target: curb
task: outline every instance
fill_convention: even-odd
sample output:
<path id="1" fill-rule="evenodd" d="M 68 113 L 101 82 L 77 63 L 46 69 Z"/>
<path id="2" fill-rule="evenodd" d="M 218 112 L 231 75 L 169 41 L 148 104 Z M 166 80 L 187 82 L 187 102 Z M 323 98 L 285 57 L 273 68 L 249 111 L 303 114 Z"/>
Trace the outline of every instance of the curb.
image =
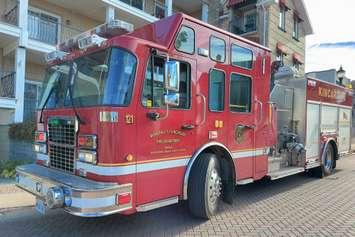
<path id="1" fill-rule="evenodd" d="M 15 208 L 24 207 L 34 206 L 35 202 L 35 197 L 29 193 L 21 189 L 16 186 L 14 181 L 9 183 L 10 182 L 4 182 L 0 181 L 0 211 L 6 211 L 6 209 L 11 209 Z"/>

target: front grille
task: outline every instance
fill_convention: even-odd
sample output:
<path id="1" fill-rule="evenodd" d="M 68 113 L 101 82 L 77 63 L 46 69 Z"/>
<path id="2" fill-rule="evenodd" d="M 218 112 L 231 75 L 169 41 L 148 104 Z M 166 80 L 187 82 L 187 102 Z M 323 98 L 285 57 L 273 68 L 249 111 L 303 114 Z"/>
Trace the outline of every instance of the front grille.
<path id="1" fill-rule="evenodd" d="M 75 152 L 74 148 L 64 147 L 58 146 L 53 144 L 49 146 L 50 160 L 50 166 L 59 169 L 69 172 L 74 172 L 74 156 Z"/>
<path id="2" fill-rule="evenodd" d="M 75 157 L 76 133 L 75 124 L 75 120 L 70 118 L 50 118 L 48 121 L 48 141 L 49 147 L 50 167 L 62 170 L 68 172 L 74 173 L 75 169 L 74 165 Z"/>

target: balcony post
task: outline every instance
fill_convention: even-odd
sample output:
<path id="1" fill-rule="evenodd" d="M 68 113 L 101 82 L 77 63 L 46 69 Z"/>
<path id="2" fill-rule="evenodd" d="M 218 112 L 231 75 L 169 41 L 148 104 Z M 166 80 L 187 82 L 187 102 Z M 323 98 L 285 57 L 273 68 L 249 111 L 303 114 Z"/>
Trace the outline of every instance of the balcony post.
<path id="1" fill-rule="evenodd" d="M 201 20 L 207 23 L 208 23 L 208 20 L 209 8 L 208 4 L 204 2 L 202 2 L 202 15 Z"/>
<path id="2" fill-rule="evenodd" d="M 165 0 L 166 12 L 166 14 L 165 14 L 167 17 L 172 15 L 172 11 L 173 13 L 172 8 L 173 10 L 172 4 L 172 0 Z"/>
<path id="3" fill-rule="evenodd" d="M 16 48 L 15 55 L 14 70 L 15 68 L 15 92 L 16 104 L 14 118 L 14 122 L 17 123 L 23 122 L 24 106 L 24 100 L 25 78 L 26 56 L 26 49 L 28 42 L 28 0 L 22 0 L 18 2 L 18 25 L 20 29 L 20 36 L 18 42 L 18 47 Z"/>
<path id="4" fill-rule="evenodd" d="M 25 48 L 27 47 L 28 39 L 28 0 L 20 0 L 22 1 L 18 1 L 18 25 L 21 30 L 20 33 L 19 43 L 19 47 L 23 47 Z"/>
<path id="5" fill-rule="evenodd" d="M 110 21 L 115 19 L 115 8 L 112 6 L 107 6 L 106 9 L 106 19 L 105 17 L 106 22 L 110 22 Z"/>
<path id="6" fill-rule="evenodd" d="M 18 47 L 15 52 L 15 93 L 16 103 L 14 121 L 15 123 L 19 123 L 23 121 L 24 107 L 24 98 L 25 80 L 25 76 L 26 54 L 26 49 L 22 47 Z"/>

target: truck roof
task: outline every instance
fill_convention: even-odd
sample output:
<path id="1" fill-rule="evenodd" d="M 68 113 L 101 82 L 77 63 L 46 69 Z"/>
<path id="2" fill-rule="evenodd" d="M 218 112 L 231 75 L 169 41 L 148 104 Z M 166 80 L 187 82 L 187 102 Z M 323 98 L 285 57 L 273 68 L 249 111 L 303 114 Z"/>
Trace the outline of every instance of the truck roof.
<path id="1" fill-rule="evenodd" d="M 190 16 L 182 13 L 177 13 L 169 17 L 160 20 L 137 29 L 128 35 L 138 38 L 154 42 L 154 43 L 159 44 L 167 48 L 171 45 L 178 30 L 183 20 L 187 20 L 206 27 L 212 30 L 223 34 L 231 38 L 233 38 L 248 44 L 267 51 L 271 51 L 270 49 L 264 46 L 232 33 L 221 29 Z"/>

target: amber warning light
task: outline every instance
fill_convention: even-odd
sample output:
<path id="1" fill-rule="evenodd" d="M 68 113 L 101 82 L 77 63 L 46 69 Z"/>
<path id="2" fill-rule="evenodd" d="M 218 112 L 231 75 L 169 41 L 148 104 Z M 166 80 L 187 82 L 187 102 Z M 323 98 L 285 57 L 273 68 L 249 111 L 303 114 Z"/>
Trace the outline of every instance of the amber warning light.
<path id="1" fill-rule="evenodd" d="M 35 142 L 46 142 L 47 137 L 45 132 L 37 131 L 35 134 Z"/>
<path id="2" fill-rule="evenodd" d="M 78 138 L 78 143 L 79 147 L 89 149 L 96 149 L 97 145 L 97 139 L 96 135 L 80 135 Z"/>

